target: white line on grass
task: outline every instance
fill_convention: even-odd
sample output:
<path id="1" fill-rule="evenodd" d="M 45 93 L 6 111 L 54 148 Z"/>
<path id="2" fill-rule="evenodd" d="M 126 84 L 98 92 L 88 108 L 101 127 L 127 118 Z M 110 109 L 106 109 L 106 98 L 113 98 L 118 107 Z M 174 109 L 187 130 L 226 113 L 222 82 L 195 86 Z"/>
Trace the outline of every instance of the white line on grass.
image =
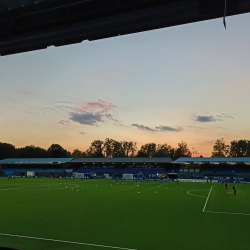
<path id="1" fill-rule="evenodd" d="M 211 213 L 224 214 L 237 215 L 243 215 L 250 216 L 250 214 L 241 213 L 237 213 L 223 212 L 207 211 L 202 211 L 204 212 Z"/>
<path id="2" fill-rule="evenodd" d="M 210 191 L 208 195 L 207 199 L 204 206 L 203 211 L 204 212 L 209 198 L 210 194 L 212 190 L 213 186 L 210 188 Z"/>
<path id="3" fill-rule="evenodd" d="M 189 190 L 191 191 L 187 191 L 187 194 L 194 196 L 205 198 L 208 198 L 205 196 L 195 195 L 188 192 L 198 191 L 202 191 L 200 190 Z M 206 188 L 205 190 L 207 190 Z"/>
<path id="4" fill-rule="evenodd" d="M 109 246 L 93 244 L 88 243 L 76 242 L 60 240 L 52 239 L 42 238 L 26 236 L 16 235 L 0 233 L 0 235 L 5 236 L 15 237 L 22 238 L 33 239 L 38 240 L 49 241 L 65 243 L 73 244 L 84 245 L 99 247 L 108 248 L 118 249 L 129 250 L 138 250 L 136 249 L 125 248 L 119 247 Z"/>
<path id="5" fill-rule="evenodd" d="M 29 188 L 42 187 L 46 186 L 44 187 L 52 186 L 61 185 L 61 183 L 58 183 L 54 184 L 49 184 L 32 186 L 16 187 L 11 187 L 7 189 L 6 188 L 4 189 L 0 189 L 0 191 L 9 191 L 16 190 L 14 191 L 19 190 L 33 190 L 31 189 L 27 189 Z M 74 184 L 74 185 L 77 184 L 84 184 L 86 182 L 91 182 L 92 180 L 85 180 L 87 181 L 81 182 L 69 182 L 69 185 Z M 53 190 L 57 188 L 55 188 L 50 189 Z M 45 189 L 39 189 L 42 190 L 47 190 Z M 75 186 L 71 186 L 74 188 L 75 188 Z M 8 185 L 9 184 L 4 184 L 4 185 Z M 0 185 L 0 187 L 3 186 L 3 185 Z M 36 190 L 40 190 L 38 189 L 33 189 Z M 59 189 L 63 189 L 65 188 L 61 188 Z M 97 180 L 93 180 L 94 181 L 95 181 Z M 69 188 L 71 188 L 70 186 Z"/>

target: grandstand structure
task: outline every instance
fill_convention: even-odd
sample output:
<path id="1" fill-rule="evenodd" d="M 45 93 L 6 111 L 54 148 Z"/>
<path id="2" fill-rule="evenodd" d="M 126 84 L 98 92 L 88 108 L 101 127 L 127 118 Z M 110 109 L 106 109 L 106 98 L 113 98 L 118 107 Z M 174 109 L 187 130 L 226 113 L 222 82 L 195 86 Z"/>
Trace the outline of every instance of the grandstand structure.
<path id="1" fill-rule="evenodd" d="M 69 162 L 74 158 L 12 158 L 10 159 L 5 159 L 0 161 L 0 176 L 10 176 L 31 177 L 70 177 L 73 170 L 69 164 Z"/>
<path id="2" fill-rule="evenodd" d="M 166 174 L 166 171 L 175 171 L 171 168 L 173 167 L 171 158 L 163 157 L 161 158 L 82 158 L 76 159 L 70 162 L 72 163 L 78 174 L 79 173 L 83 174 L 81 175 L 92 173 L 92 177 L 93 176 L 97 178 L 107 177 L 112 178 L 117 177 L 121 178 L 125 176 L 130 179 L 137 178 L 138 176 L 146 178 L 154 178 Z M 177 175 L 177 172 L 174 173 Z"/>
<path id="3" fill-rule="evenodd" d="M 181 166 L 178 174 L 179 178 L 208 178 L 211 180 L 216 180 L 219 178 L 225 178 L 232 182 L 235 179 L 240 179 L 250 182 L 250 157 L 220 157 L 204 158 L 200 157 L 198 158 L 182 157 L 173 162 L 173 164 L 178 164 Z"/>
<path id="4" fill-rule="evenodd" d="M 151 179 L 168 177 L 171 179 L 176 179 L 177 177 L 181 179 L 202 179 L 207 178 L 213 181 L 222 178 L 232 181 L 235 179 L 239 179 L 250 182 L 250 157 L 241 157 L 205 158 L 182 157 L 174 161 L 171 158 L 163 157 L 161 158 L 81 158 L 77 159 L 69 158 L 16 158 L 0 160 L 0 176 L 38 177 L 77 178 L 106 178 L 125 177 L 129 179 L 141 178 L 147 178 Z"/>

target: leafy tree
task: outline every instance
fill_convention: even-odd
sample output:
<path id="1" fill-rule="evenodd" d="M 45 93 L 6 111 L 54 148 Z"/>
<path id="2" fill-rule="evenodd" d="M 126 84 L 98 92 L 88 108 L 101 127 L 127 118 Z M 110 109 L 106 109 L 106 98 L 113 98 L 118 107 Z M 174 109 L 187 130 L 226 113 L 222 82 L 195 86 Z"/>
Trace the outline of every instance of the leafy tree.
<path id="1" fill-rule="evenodd" d="M 163 149 L 160 149 L 156 151 L 152 157 L 168 157 L 169 155 L 168 151 L 167 151 Z"/>
<path id="2" fill-rule="evenodd" d="M 114 141 L 113 143 L 114 140 L 109 138 L 106 138 L 103 144 L 103 148 L 105 155 L 107 158 L 111 158 L 113 154 L 113 145 Z"/>
<path id="3" fill-rule="evenodd" d="M 104 147 L 104 142 L 100 140 L 94 140 L 91 144 L 89 148 L 86 152 L 88 157 L 93 158 L 91 157 L 96 158 L 100 158 L 104 157 L 103 151 Z"/>
<path id="4" fill-rule="evenodd" d="M 72 158 L 76 159 L 81 158 L 86 158 L 87 156 L 88 155 L 84 152 L 82 152 L 77 148 L 78 149 L 74 149 L 71 155 L 72 157 Z"/>
<path id="5" fill-rule="evenodd" d="M 230 154 L 229 153 L 230 148 L 228 144 L 227 146 L 224 140 L 224 138 L 220 138 L 222 139 L 217 139 L 213 147 L 212 156 L 213 157 L 226 157 Z"/>
<path id="6" fill-rule="evenodd" d="M 0 159 L 12 158 L 15 157 L 15 146 L 11 145 L 13 144 L 4 143 L 0 143 Z"/>
<path id="7" fill-rule="evenodd" d="M 124 148 L 123 143 L 115 140 L 114 139 L 106 138 L 104 144 L 104 150 L 106 157 L 110 158 L 125 157 L 125 150 L 129 150 L 126 148 Z M 125 142 L 125 147 L 128 146 Z"/>
<path id="8" fill-rule="evenodd" d="M 124 141 L 120 143 L 122 143 L 122 147 L 125 155 L 127 157 L 131 156 L 129 157 L 134 157 L 135 153 L 137 150 L 137 146 L 135 142 L 131 141 L 127 142 L 129 141 Z"/>
<path id="9" fill-rule="evenodd" d="M 148 143 L 146 144 L 141 146 L 141 147 L 137 154 L 137 157 L 151 157 L 156 153 L 156 144 L 154 143 Z M 142 156 L 142 155 L 146 155 L 144 156 Z M 141 156 L 138 156 L 140 155 L 141 155 Z"/>
<path id="10" fill-rule="evenodd" d="M 246 140 L 241 140 L 237 141 L 235 140 L 231 142 L 231 145 L 229 155 L 232 157 L 245 157 L 250 156 L 250 141 Z"/>
<path id="11" fill-rule="evenodd" d="M 136 155 L 135 157 L 149 157 L 144 151 L 140 150 L 139 150 Z"/>
<path id="12" fill-rule="evenodd" d="M 16 149 L 16 157 L 23 158 L 41 158 L 48 157 L 48 154 L 46 150 L 42 148 L 34 146 L 35 145 L 32 145 L 28 146 Z"/>
<path id="13" fill-rule="evenodd" d="M 125 157 L 125 153 L 122 142 L 116 141 L 117 140 L 113 140 L 113 150 L 112 157 L 114 158 Z"/>
<path id="14" fill-rule="evenodd" d="M 53 144 L 48 148 L 47 153 L 48 151 L 48 156 L 52 158 L 66 158 L 71 156 L 71 153 L 69 152 L 60 145 L 58 144 Z"/>
<path id="15" fill-rule="evenodd" d="M 172 158 L 177 159 L 181 157 L 191 157 L 191 155 L 192 155 L 190 150 L 188 149 L 187 145 L 188 144 L 182 141 L 181 143 L 178 143 L 178 147 L 179 148 L 175 149 L 174 153 L 174 157 Z"/>
<path id="16" fill-rule="evenodd" d="M 170 157 L 171 153 L 171 151 L 172 147 L 166 143 L 164 144 L 158 144 L 157 147 L 156 151 L 152 157 Z"/>

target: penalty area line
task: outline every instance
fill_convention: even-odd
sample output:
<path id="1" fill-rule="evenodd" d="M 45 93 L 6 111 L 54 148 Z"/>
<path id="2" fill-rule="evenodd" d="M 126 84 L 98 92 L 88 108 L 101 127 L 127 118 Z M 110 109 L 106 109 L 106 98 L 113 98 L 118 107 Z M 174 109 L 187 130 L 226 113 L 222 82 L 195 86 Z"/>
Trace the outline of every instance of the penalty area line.
<path id="1" fill-rule="evenodd" d="M 213 186 L 210 188 L 210 192 L 209 193 L 206 201 L 202 212 L 204 212 L 209 198 L 212 190 Z"/>
<path id="2" fill-rule="evenodd" d="M 224 214 L 237 215 L 241 215 L 250 216 L 250 214 L 241 213 L 237 213 L 223 212 L 209 211 L 205 211 L 203 212 L 209 213 Z"/>
<path id="3" fill-rule="evenodd" d="M 189 190 L 191 191 L 187 191 L 187 195 L 188 194 L 192 196 L 195 196 L 203 198 L 207 198 L 207 196 L 203 196 L 191 194 L 190 192 L 197 191 L 202 191 L 200 190 Z"/>
<path id="4" fill-rule="evenodd" d="M 131 250 L 136 250 L 138 249 L 123 248 L 121 247 L 109 246 L 94 244 L 78 242 L 67 241 L 63 240 L 50 239 L 44 238 L 34 237 L 28 236 L 16 235 L 0 233 L 0 237 L 2 234 L 2 236 L 6 236 L 22 238 L 31 239 L 47 241 L 50 241 L 64 243 L 74 244 L 81 245 L 85 245 L 97 247 L 108 248 L 116 249 Z"/>

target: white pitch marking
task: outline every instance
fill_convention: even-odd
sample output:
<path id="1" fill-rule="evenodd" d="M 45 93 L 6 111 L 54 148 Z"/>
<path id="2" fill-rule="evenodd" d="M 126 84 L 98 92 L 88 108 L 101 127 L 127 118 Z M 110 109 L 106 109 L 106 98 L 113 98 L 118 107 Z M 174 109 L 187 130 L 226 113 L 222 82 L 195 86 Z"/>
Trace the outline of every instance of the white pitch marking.
<path id="1" fill-rule="evenodd" d="M 210 188 L 210 191 L 208 195 L 207 199 L 204 206 L 203 211 L 204 212 L 209 198 L 210 196 L 210 194 L 212 190 L 213 186 Z"/>
<path id="2" fill-rule="evenodd" d="M 119 247 L 109 246 L 93 244 L 88 243 L 76 242 L 60 240 L 52 239 L 42 238 L 26 236 L 16 235 L 0 233 L 0 235 L 14 237 L 23 238 L 32 239 L 48 241 L 59 242 L 72 244 L 85 245 L 98 247 L 109 248 L 117 249 L 132 250 L 138 250 L 136 249 L 125 248 Z"/>
<path id="3" fill-rule="evenodd" d="M 48 189 L 0 189 L 0 191 L 40 191 L 44 190 L 48 191 Z M 53 190 L 63 190 L 66 188 L 50 188 L 51 192 Z"/>
<path id="4" fill-rule="evenodd" d="M 191 191 L 187 191 L 187 194 L 194 196 L 205 198 L 206 198 L 208 197 L 204 196 L 195 195 L 188 192 L 198 191 L 202 191 L 200 190 L 189 190 Z M 206 190 L 208 189 L 203 189 Z"/>
<path id="5" fill-rule="evenodd" d="M 28 188 L 42 187 L 44 186 L 47 187 L 48 187 L 48 183 L 46 186 L 46 184 L 44 185 L 31 186 L 19 187 L 11 187 L 7 189 L 0 189 L 2 191 L 20 190 L 33 190 Z M 69 184 L 78 184 L 83 182 L 72 182 Z M 50 186 L 62 185 L 59 183 L 58 185 L 58 183 L 56 184 L 51 184 Z M 87 181 L 83 181 L 85 182 L 96 181 L 94 180 L 85 180 Z M 36 190 L 48 190 L 46 189 L 33 189 Z M 4 185 L 8 185 L 9 184 L 4 184 Z M 0 187 L 3 186 L 3 185 L 0 185 Z M 57 188 L 53 188 L 53 190 L 55 189 Z M 60 187 L 59 189 L 61 189 Z"/>
<path id="6" fill-rule="evenodd" d="M 213 213 L 224 214 L 237 215 L 243 215 L 250 216 L 250 214 L 241 213 L 237 213 L 223 212 L 207 211 L 204 211 L 202 212 Z"/>

